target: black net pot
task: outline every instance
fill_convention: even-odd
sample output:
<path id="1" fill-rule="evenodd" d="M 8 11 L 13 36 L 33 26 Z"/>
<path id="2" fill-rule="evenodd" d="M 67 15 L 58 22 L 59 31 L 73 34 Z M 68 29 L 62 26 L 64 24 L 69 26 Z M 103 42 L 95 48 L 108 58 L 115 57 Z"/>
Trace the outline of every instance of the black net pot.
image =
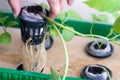
<path id="1" fill-rule="evenodd" d="M 82 69 L 81 76 L 82 78 L 85 78 L 90 80 L 111 80 L 109 79 L 109 75 L 110 75 L 110 77 L 112 77 L 112 71 L 110 69 L 102 65 L 99 65 L 99 64 L 92 64 L 85 67 L 85 68 L 83 68 L 83 70 Z M 107 70 L 107 71 L 104 71 Z M 109 73 L 109 74 L 108 74 Z"/>
<path id="2" fill-rule="evenodd" d="M 48 36 L 45 41 L 45 49 L 47 50 L 51 48 L 54 42 L 54 39 L 50 36 Z"/>
<path id="3" fill-rule="evenodd" d="M 48 11 L 40 6 L 41 5 L 33 5 L 31 6 L 26 6 L 22 8 L 19 16 L 20 20 L 20 25 L 21 33 L 22 41 L 25 42 L 30 38 L 32 39 L 29 43 L 32 45 L 37 45 L 41 43 L 42 43 L 43 40 L 46 32 L 46 26 L 47 22 L 45 18 L 39 15 L 39 12 L 41 12 L 45 15 L 48 16 Z"/>
<path id="4" fill-rule="evenodd" d="M 97 39 L 99 40 L 92 41 L 87 44 L 85 48 L 87 53 L 92 56 L 94 57 L 101 58 L 106 58 L 112 55 L 112 54 L 114 50 L 114 48 L 111 43 L 108 43 L 110 42 L 102 39 Z"/>
<path id="5" fill-rule="evenodd" d="M 44 15 L 48 16 L 48 11 L 39 5 L 33 5 L 29 6 L 26 6 L 22 8 L 20 14 L 19 13 L 20 24 L 20 28 L 21 32 L 22 42 L 24 43 L 26 43 L 22 45 L 25 46 L 26 46 L 25 44 L 27 43 L 27 47 L 29 48 L 30 46 L 34 46 L 33 48 L 34 52 L 37 52 L 38 50 L 39 49 L 35 46 L 41 46 L 41 44 L 45 44 L 43 42 L 43 40 L 45 40 L 46 29 L 47 21 L 44 17 L 39 14 L 40 13 L 44 14 Z M 17 69 L 20 70 L 20 69 L 23 70 L 23 67 L 26 71 L 25 66 L 24 64 L 19 64 L 21 65 L 18 65 Z M 44 54 L 45 57 L 42 57 L 42 61 L 43 59 L 45 63 L 46 55 Z M 24 48 L 23 51 L 24 49 L 23 54 L 27 53 L 26 52 L 26 51 Z M 36 63 L 35 65 L 36 66 L 32 65 L 33 66 L 35 67 L 39 65 Z M 43 67 L 45 66 L 42 66 L 42 69 L 39 70 L 39 72 L 42 71 Z M 37 54 L 32 55 L 34 56 Z M 43 65 L 46 63 L 41 64 Z M 39 63 L 40 65 L 40 62 Z"/>

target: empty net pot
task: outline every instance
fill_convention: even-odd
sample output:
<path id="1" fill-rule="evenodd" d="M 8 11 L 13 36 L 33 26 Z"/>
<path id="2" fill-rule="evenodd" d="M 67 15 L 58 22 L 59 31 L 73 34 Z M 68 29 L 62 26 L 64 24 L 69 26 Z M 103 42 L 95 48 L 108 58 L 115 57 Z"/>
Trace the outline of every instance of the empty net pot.
<path id="1" fill-rule="evenodd" d="M 110 80 L 111 76 L 112 78 L 112 73 L 110 69 L 102 65 L 96 64 L 93 64 L 89 65 L 84 68 L 83 69 L 81 73 L 81 77 L 84 78 L 86 78 L 90 80 Z"/>
<path id="2" fill-rule="evenodd" d="M 85 48 L 87 53 L 92 56 L 94 57 L 101 58 L 105 58 L 111 56 L 114 50 L 114 49 L 111 43 L 109 43 L 109 41 L 101 39 L 99 39 L 88 43 Z"/>

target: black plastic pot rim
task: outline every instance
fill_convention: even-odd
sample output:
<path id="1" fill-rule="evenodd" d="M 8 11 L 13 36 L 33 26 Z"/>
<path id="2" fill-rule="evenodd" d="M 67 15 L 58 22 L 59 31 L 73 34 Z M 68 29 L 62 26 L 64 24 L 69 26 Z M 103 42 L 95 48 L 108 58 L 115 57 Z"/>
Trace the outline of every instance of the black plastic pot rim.
<path id="1" fill-rule="evenodd" d="M 86 52 L 90 55 L 97 58 L 106 58 L 112 55 L 112 54 L 114 50 L 114 49 L 111 43 L 110 42 L 107 46 L 106 44 L 107 48 L 108 49 L 104 48 L 106 49 L 96 49 L 95 50 L 94 45 L 91 44 L 95 43 L 95 41 L 92 41 L 88 43 L 85 48 Z M 92 46 L 91 47 L 91 45 L 92 45 Z"/>
<path id="2" fill-rule="evenodd" d="M 47 50 L 51 48 L 54 42 L 54 40 L 50 35 L 49 38 L 50 41 L 48 42 L 50 42 L 48 46 L 47 47 L 45 43 L 45 49 Z"/>

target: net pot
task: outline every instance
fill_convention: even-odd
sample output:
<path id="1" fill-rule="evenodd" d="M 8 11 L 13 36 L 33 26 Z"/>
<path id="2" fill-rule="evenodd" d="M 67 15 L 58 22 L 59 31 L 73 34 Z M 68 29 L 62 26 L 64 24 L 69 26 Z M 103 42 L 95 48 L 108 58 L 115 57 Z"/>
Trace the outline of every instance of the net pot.
<path id="1" fill-rule="evenodd" d="M 114 48 L 111 43 L 108 43 L 110 42 L 102 39 L 99 39 L 88 43 L 85 48 L 87 53 L 92 56 L 94 57 L 101 58 L 106 58 L 112 55 L 112 54 L 114 50 Z"/>
<path id="2" fill-rule="evenodd" d="M 110 80 L 108 76 L 110 75 L 110 77 L 112 77 L 112 73 L 110 69 L 102 65 L 96 64 L 93 64 L 89 65 L 84 68 L 83 69 L 81 73 L 81 77 L 84 78 L 86 78 L 90 80 Z"/>

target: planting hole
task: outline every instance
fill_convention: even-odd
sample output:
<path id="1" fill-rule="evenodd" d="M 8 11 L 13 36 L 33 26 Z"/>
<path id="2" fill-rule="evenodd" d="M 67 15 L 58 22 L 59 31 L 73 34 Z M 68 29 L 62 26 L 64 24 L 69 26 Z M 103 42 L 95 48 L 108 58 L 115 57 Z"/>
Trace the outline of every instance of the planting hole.
<path id="1" fill-rule="evenodd" d="M 37 14 L 37 13 L 42 11 L 42 7 L 40 6 L 29 6 L 27 9 L 28 12 L 31 13 L 29 12 L 33 13 Z"/>
<path id="2" fill-rule="evenodd" d="M 93 46 L 95 47 L 93 48 L 98 49 L 105 49 L 106 48 L 106 44 L 104 44 L 100 42 L 99 42 Z"/>
<path id="3" fill-rule="evenodd" d="M 102 68 L 98 67 L 89 67 L 88 72 L 95 74 L 101 74 L 104 70 Z"/>

